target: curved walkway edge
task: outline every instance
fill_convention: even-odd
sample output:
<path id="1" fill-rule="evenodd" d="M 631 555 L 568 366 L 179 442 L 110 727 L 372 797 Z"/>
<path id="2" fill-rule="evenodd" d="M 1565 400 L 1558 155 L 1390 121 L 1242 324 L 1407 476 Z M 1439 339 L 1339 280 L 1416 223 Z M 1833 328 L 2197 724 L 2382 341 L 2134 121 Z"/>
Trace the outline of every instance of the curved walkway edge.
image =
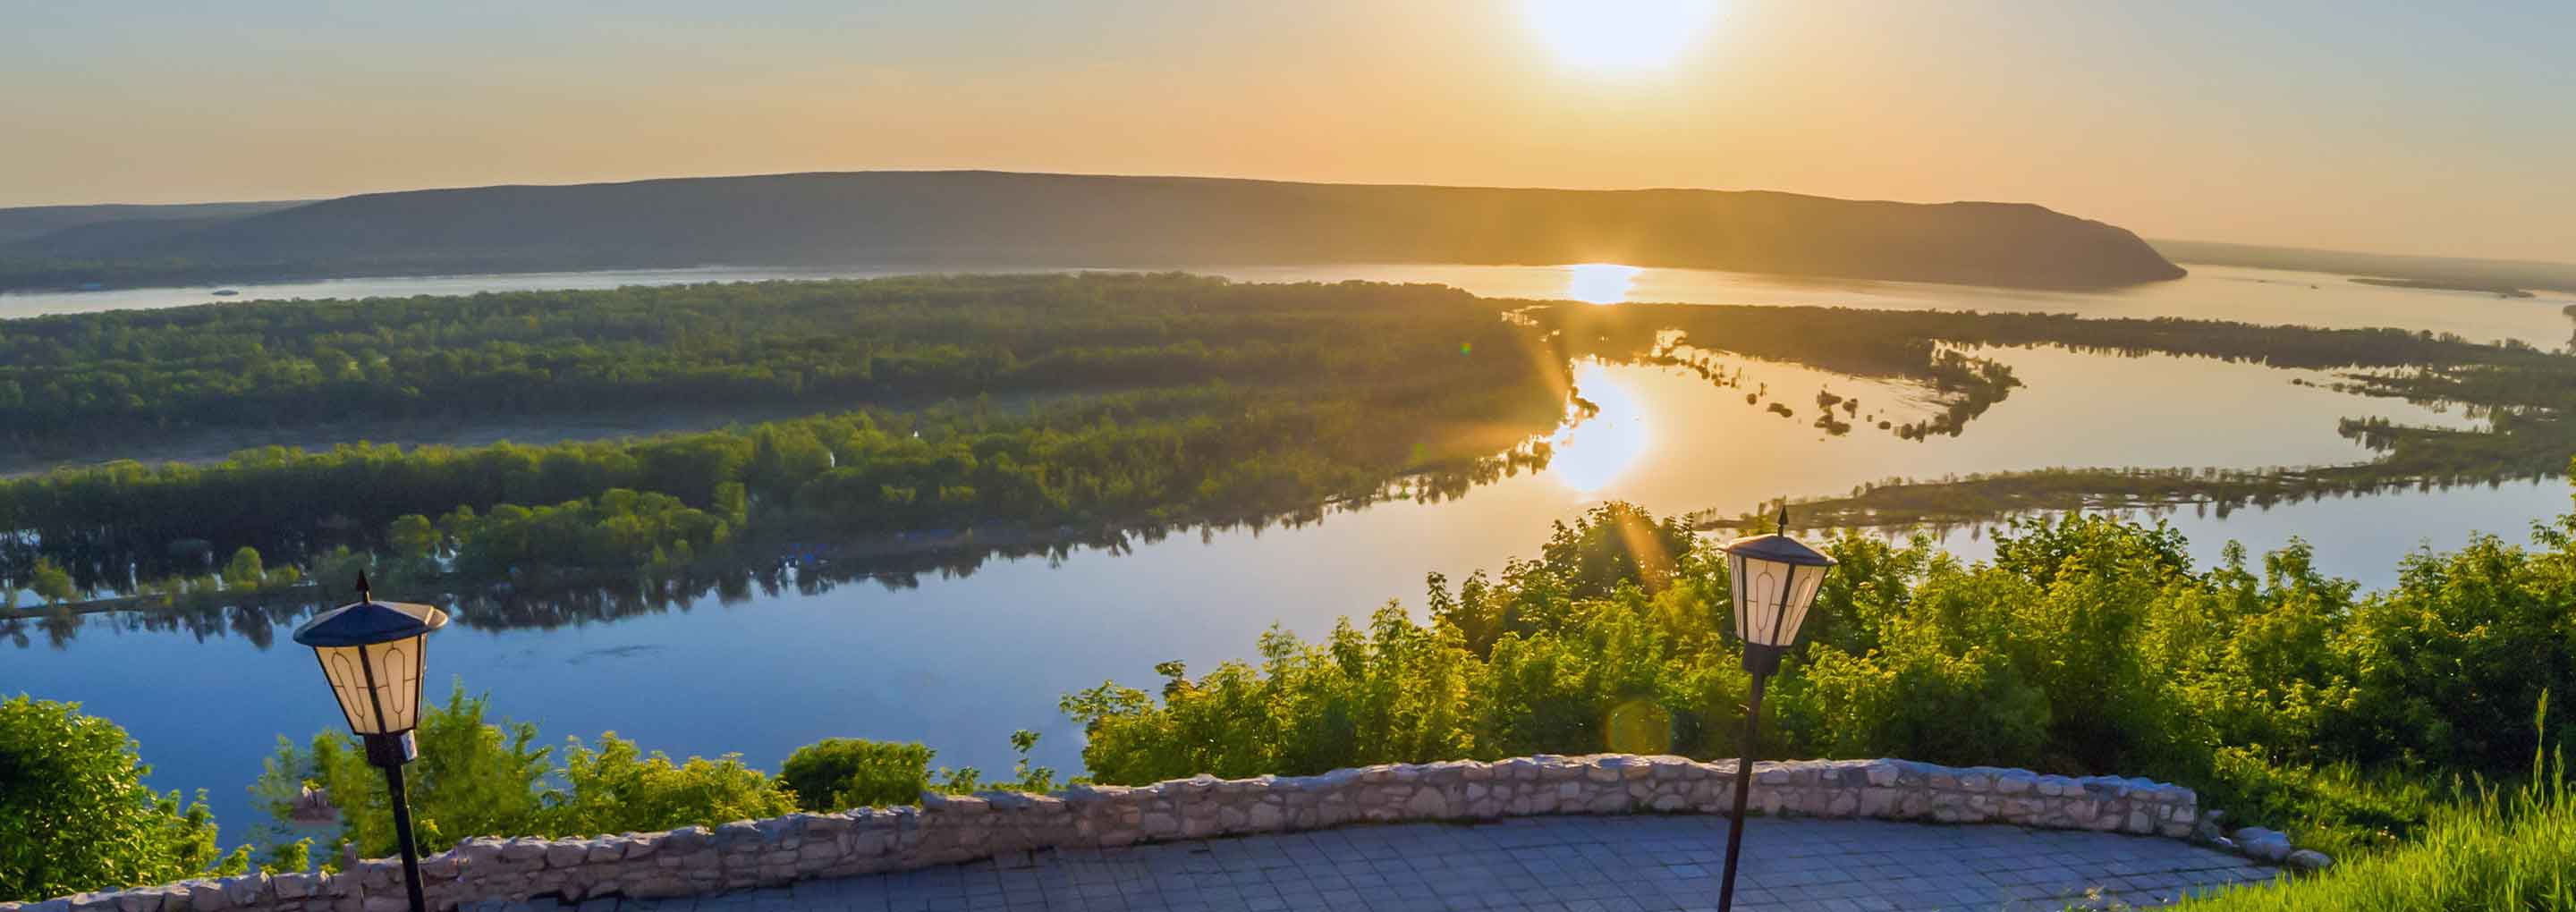
<path id="1" fill-rule="evenodd" d="M 1087 910 L 1098 912 L 1258 912 L 1307 909 L 1418 912 L 1433 910 L 1619 910 L 1645 912 L 1715 909 L 1728 820 L 1711 816 L 1530 817 L 1482 824 L 1407 824 L 1077 851 L 1048 851 L 918 871 L 828 880 L 715 896 L 557 904 L 491 903 L 464 912 L 875 912 Z M 1862 820 L 1761 819 L 1750 821 L 1735 907 L 1747 911 L 1891 912 L 2151 906 L 2273 876 L 2273 870 L 2225 852 L 2172 840 L 2102 833 L 1995 826 L 1950 827 Z"/>
<path id="2" fill-rule="evenodd" d="M 1733 760 L 1702 762 L 1682 757 L 1605 754 L 1381 765 L 1306 776 L 1221 780 L 1206 776 L 1139 786 L 1079 786 L 1054 794 L 923 795 L 919 807 L 866 808 L 591 838 L 474 838 L 421 860 L 426 897 L 433 910 L 551 896 L 575 902 L 604 896 L 642 899 L 720 894 L 812 880 L 893 873 L 1045 852 L 1063 853 L 1239 836 L 1319 832 L 1348 824 L 1452 823 L 1563 815 L 1634 814 L 1726 814 L 1731 810 L 1736 777 Z M 2074 778 L 1995 768 L 1958 768 L 1892 759 L 1757 763 L 1750 782 L 1751 810 L 1767 817 L 1981 824 L 2182 838 L 2208 823 L 2191 789 L 2146 780 L 2106 776 Z M 333 873 L 257 874 L 0 905 L 0 912 L 403 912 L 400 862 L 376 858 Z"/>

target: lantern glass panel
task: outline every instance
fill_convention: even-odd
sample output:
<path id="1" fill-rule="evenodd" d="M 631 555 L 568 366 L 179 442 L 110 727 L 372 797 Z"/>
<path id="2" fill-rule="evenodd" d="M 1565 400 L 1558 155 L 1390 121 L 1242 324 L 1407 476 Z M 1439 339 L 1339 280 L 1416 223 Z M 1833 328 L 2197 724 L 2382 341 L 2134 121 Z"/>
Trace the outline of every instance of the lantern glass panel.
<path id="1" fill-rule="evenodd" d="M 422 680 L 425 637 L 412 637 L 361 646 L 316 648 L 316 652 L 335 695 L 354 733 L 362 735 L 394 734 L 412 730 L 417 724 Z"/>
<path id="2" fill-rule="evenodd" d="M 1738 554 L 1730 556 L 1737 636 L 1744 642 L 1781 645 L 1776 636 L 1784 597 L 1792 580 L 1794 565 L 1753 558 Z"/>
<path id="3" fill-rule="evenodd" d="M 1794 575 L 1786 603 L 1787 621 L 1781 625 L 1778 645 L 1788 645 L 1794 642 L 1812 605 L 1827 571 L 1825 566 L 1797 566 L 1792 568 Z"/>
<path id="4" fill-rule="evenodd" d="M 1828 565 L 1771 560 L 1731 551 L 1729 555 L 1736 634 L 1741 642 L 1784 647 L 1792 645 L 1817 594 Z"/>

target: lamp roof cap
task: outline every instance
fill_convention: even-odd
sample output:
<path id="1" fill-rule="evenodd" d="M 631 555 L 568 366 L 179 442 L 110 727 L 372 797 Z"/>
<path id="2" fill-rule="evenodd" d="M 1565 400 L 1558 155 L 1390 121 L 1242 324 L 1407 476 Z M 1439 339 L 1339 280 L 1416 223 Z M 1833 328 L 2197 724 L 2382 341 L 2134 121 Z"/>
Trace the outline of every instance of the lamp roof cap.
<path id="1" fill-rule="evenodd" d="M 420 636 L 445 626 L 449 619 L 447 613 L 430 605 L 362 600 L 320 614 L 298 627 L 291 637 L 299 644 L 317 648 L 364 646 Z"/>
<path id="2" fill-rule="evenodd" d="M 1722 550 L 1730 554 L 1748 558 L 1804 566 L 1830 566 L 1838 563 L 1834 558 L 1816 551 L 1805 544 L 1783 534 L 1774 533 L 1738 538 L 1723 546 Z"/>

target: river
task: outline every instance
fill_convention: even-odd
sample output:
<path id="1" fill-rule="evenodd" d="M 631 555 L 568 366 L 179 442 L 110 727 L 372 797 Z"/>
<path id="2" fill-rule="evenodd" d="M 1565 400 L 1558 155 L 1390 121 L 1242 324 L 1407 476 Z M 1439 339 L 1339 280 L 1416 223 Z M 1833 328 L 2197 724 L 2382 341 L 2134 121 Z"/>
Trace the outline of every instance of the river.
<path id="1" fill-rule="evenodd" d="M 2545 291 L 2532 298 L 2508 299 L 2477 292 L 2390 288 L 2359 284 L 2334 274 L 2195 265 L 2184 279 L 2102 291 L 2068 292 L 1900 282 L 1810 279 L 1696 269 L 1639 268 L 1610 264 L 1531 266 L 1467 266 L 1432 264 L 1374 264 L 1259 266 L 1173 264 L 1173 269 L 1261 282 L 1362 280 L 1446 284 L 1488 297 L 1588 300 L 1595 303 L 1648 302 L 1848 306 L 1869 308 L 2063 312 L 2095 317 L 2170 317 L 2347 328 L 2388 326 L 2456 334 L 2480 343 L 2515 338 L 2544 349 L 2567 348 L 2574 328 L 2562 309 L 2576 302 L 2576 295 Z M 238 296 L 215 296 L 216 286 L 0 294 L 0 318 L 268 299 L 472 294 L 487 291 L 589 289 L 710 282 L 879 277 L 922 272 L 919 268 L 885 266 L 821 269 L 716 267 L 585 272 L 358 278 L 229 286 Z"/>
<path id="2" fill-rule="evenodd" d="M 913 585 L 859 583 L 698 600 L 690 607 L 532 628 L 463 615 L 428 652 L 435 687 L 459 676 L 509 717 L 540 723 L 547 741 L 610 730 L 675 755 L 739 753 L 772 770 L 792 748 L 830 735 L 925 741 L 941 761 L 1006 770 L 1012 729 L 1042 732 L 1038 758 L 1070 774 L 1079 768 L 1080 733 L 1054 707 L 1059 695 L 1111 679 L 1151 689 L 1154 663 L 1180 658 L 1198 670 L 1252 654 L 1255 637 L 1274 623 L 1311 638 L 1395 598 L 1418 610 L 1427 571 L 1457 576 L 1535 552 L 1549 525 L 1612 498 L 1637 501 L 1661 513 L 1747 508 L 1768 497 L 1831 494 L 1880 479 L 2061 466 L 2262 467 L 2363 461 L 2371 454 L 2335 433 L 2337 418 L 2376 415 L 2407 423 L 2470 426 L 2464 414 L 2293 383 L 2321 375 L 2195 358 L 2005 349 L 1979 352 L 2006 361 L 2026 384 L 1954 436 L 1907 442 L 1865 423 L 1838 437 L 1746 404 L 1743 395 L 1673 370 L 1586 362 L 1576 366 L 1577 389 L 1602 412 L 1559 431 L 1554 463 L 1437 503 L 1395 501 L 1331 512 L 1310 525 L 1217 530 L 1054 558 L 992 559 L 970 574 L 925 574 Z M 1882 283 L 1816 285 L 1723 273 L 1619 266 L 1198 268 L 1251 281 L 1364 279 L 1442 282 L 1493 296 L 2065 311 L 2104 316 L 2189 316 L 2273 323 L 2393 325 L 2560 348 L 2569 333 L 2564 301 L 2378 288 L 2326 276 L 2221 268 L 2139 290 L 2072 295 Z M 72 629 L 16 624 L 19 645 L 0 644 L 0 691 L 76 701 L 126 727 L 140 742 L 158 788 L 208 789 L 231 840 L 257 819 L 244 792 L 280 733 L 301 737 L 339 723 L 310 660 L 282 636 L 288 622 L 247 619 L 192 631 L 113 614 L 84 618 Z M 2323 500 L 2216 516 L 2187 508 L 2171 518 L 2206 562 L 2232 537 L 2259 553 L 2299 535 L 2316 545 L 2325 569 L 2383 588 L 2406 553 L 2459 546 L 2475 530 L 2521 539 L 2531 522 L 2568 512 L 2567 486 L 2556 480 Z M 344 280 L 245 288 L 242 298 L 392 295 L 838 275 L 733 269 L 590 274 Z M 1864 413 L 1917 417 L 1933 410 L 1920 389 L 1780 363 L 1737 360 L 1747 379 L 1802 407 L 1818 389 L 1861 399 Z M 0 296 L 0 316 L 203 303 L 204 289 Z M 1942 541 L 1967 557 L 1986 553 L 1984 534 L 1962 529 Z"/>

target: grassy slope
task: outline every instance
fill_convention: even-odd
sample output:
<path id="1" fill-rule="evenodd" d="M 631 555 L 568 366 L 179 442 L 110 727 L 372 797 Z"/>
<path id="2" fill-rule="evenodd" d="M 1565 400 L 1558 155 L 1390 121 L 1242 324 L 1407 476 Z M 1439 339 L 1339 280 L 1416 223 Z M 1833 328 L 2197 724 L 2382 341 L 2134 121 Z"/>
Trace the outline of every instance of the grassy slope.
<path id="1" fill-rule="evenodd" d="M 2196 912 L 2363 912 L 2367 910 L 2434 912 L 2441 910 L 2576 910 L 2576 837 L 2576 808 L 2563 781 L 2505 796 L 2492 795 L 2438 815 L 2420 842 L 2341 865 L 2313 879 L 2238 889 L 2178 907 Z"/>

